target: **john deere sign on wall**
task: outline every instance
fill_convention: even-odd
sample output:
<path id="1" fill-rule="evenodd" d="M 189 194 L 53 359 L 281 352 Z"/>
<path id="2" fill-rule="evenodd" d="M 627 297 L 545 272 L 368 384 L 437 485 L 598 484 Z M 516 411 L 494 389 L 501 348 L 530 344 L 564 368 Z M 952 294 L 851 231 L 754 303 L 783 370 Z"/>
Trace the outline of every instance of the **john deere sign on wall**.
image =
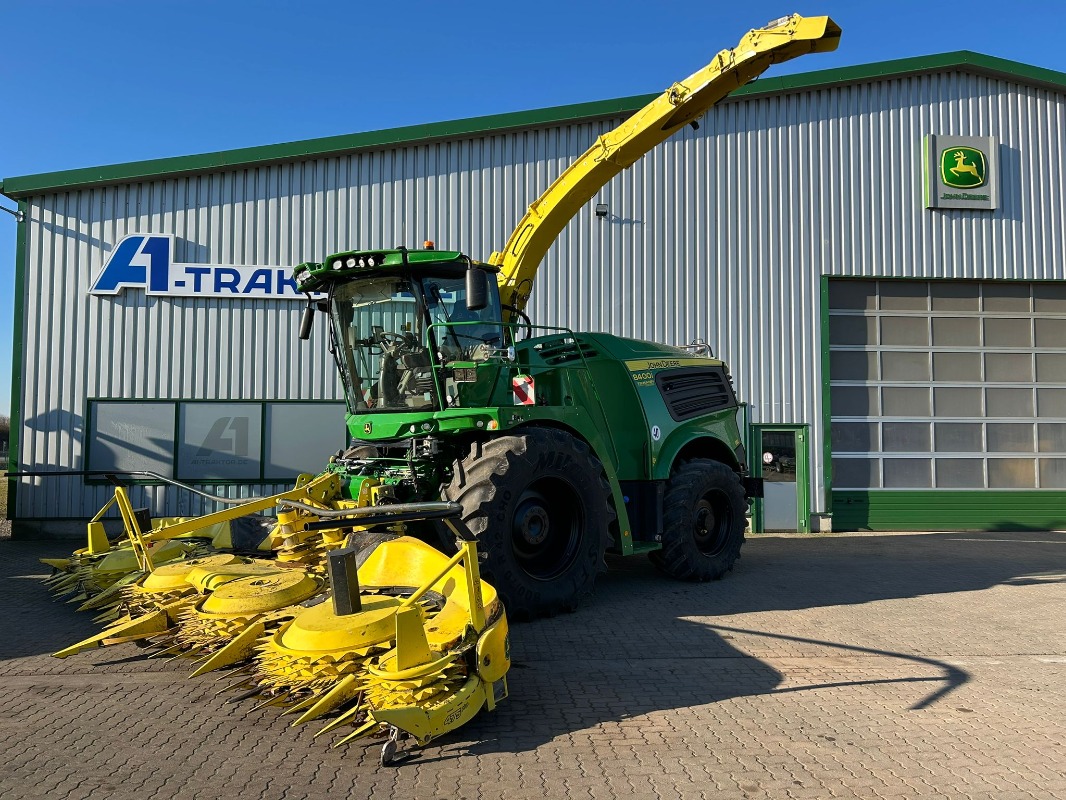
<path id="1" fill-rule="evenodd" d="M 926 208 L 949 208 L 994 209 L 998 207 L 999 195 L 998 164 L 998 146 L 994 137 L 967 137 L 927 135 L 922 146 L 924 159 L 923 182 Z"/>

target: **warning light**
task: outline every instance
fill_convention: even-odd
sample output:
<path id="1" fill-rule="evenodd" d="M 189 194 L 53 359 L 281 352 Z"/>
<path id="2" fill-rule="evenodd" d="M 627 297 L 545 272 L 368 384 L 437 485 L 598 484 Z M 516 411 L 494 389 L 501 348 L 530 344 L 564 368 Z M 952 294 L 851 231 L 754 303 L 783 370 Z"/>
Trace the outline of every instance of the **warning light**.
<path id="1" fill-rule="evenodd" d="M 430 240 L 425 240 L 423 246 L 425 250 L 434 250 L 435 246 L 434 241 Z"/>

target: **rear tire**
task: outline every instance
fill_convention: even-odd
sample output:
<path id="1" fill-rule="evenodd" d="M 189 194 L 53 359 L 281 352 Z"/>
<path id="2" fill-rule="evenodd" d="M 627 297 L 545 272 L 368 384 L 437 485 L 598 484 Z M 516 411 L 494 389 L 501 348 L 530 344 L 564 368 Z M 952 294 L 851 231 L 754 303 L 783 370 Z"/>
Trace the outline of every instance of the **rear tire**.
<path id="1" fill-rule="evenodd" d="M 665 574 L 681 580 L 704 581 L 718 579 L 731 570 L 740 555 L 746 524 L 747 499 L 739 476 L 725 464 L 708 459 L 693 459 L 683 463 L 676 469 L 668 482 L 664 502 L 662 549 L 650 554 L 651 561 Z"/>
<path id="2" fill-rule="evenodd" d="M 469 453 L 454 465 L 452 481 L 442 490 L 445 497 L 462 505 L 462 518 L 477 537 L 483 578 L 497 589 L 511 618 L 522 620 L 575 609 L 583 597 L 591 593 L 597 575 L 606 569 L 604 560 L 609 528 L 616 516 L 603 466 L 585 443 L 564 432 L 550 429 L 530 429 L 520 434 L 503 436 L 472 444 Z"/>

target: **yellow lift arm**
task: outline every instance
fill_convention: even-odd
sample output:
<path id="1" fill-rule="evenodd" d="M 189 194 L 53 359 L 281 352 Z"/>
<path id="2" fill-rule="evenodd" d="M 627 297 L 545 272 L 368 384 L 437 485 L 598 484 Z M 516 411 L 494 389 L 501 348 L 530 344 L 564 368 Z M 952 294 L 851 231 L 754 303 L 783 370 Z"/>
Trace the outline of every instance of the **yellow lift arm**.
<path id="1" fill-rule="evenodd" d="M 531 206 L 511 235 L 503 252 L 493 252 L 489 262 L 501 268 L 498 278 L 503 300 L 521 311 L 528 301 L 536 272 L 548 248 L 571 219 L 610 179 L 732 92 L 757 77 L 772 65 L 812 52 L 828 52 L 837 48 L 842 30 L 827 16 L 804 18 L 797 14 L 776 20 L 764 28 L 751 30 L 734 49 L 720 51 L 710 64 L 670 88 L 615 129 L 601 136 L 580 158 L 568 167 Z"/>

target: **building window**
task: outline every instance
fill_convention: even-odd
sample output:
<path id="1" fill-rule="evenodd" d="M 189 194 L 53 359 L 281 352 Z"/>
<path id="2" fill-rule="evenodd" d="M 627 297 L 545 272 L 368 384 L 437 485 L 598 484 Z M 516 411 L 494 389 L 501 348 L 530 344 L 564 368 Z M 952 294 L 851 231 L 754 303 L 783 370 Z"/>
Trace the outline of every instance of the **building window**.
<path id="1" fill-rule="evenodd" d="M 331 455 L 346 445 L 345 408 L 342 402 L 262 401 L 199 401 L 97 399 L 89 400 L 87 458 L 89 470 L 144 471 L 192 483 L 217 482 L 288 482 L 302 472 L 316 473 L 322 470 Z"/>

